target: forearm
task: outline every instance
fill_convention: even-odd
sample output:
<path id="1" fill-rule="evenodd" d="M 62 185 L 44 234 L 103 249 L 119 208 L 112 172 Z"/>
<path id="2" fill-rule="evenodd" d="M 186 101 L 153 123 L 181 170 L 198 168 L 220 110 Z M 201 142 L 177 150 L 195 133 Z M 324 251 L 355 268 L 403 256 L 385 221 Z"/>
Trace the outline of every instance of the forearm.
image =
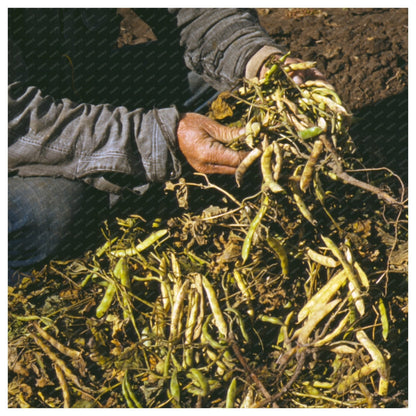
<path id="1" fill-rule="evenodd" d="M 185 63 L 189 68 L 203 76 L 205 80 L 218 90 L 223 90 L 234 86 L 237 80 L 247 75 L 246 70 L 250 70 L 248 75 L 252 76 L 257 71 L 269 54 L 284 52 L 261 27 L 253 9 L 171 9 L 172 13 L 176 14 L 178 25 L 181 30 L 181 43 L 185 48 Z M 257 58 L 253 59 L 257 54 Z"/>
<path id="2" fill-rule="evenodd" d="M 15 82 L 9 88 L 9 169 L 23 176 L 61 176 L 73 179 L 84 179 L 95 184 L 94 180 L 108 173 L 118 173 L 132 177 L 138 186 L 151 182 L 160 182 L 172 176 L 178 176 L 181 169 L 176 160 L 173 139 L 177 128 L 178 114 L 175 108 L 156 110 L 156 119 L 154 112 L 145 113 L 140 109 L 129 111 L 123 107 L 113 107 L 106 105 L 75 104 L 69 100 L 55 100 L 51 97 L 42 95 L 41 91 L 33 87 L 25 88 Z M 101 187 L 106 187 L 105 181 L 98 181 Z"/>

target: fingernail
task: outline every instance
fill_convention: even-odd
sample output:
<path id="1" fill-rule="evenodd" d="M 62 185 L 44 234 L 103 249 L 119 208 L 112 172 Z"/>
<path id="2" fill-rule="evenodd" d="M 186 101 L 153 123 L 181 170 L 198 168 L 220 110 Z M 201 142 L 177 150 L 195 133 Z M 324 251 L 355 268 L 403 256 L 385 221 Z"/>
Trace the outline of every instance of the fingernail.
<path id="1" fill-rule="evenodd" d="M 299 85 L 303 83 L 303 79 L 300 76 L 296 75 L 294 76 L 293 77 L 293 81 L 298 85 Z"/>

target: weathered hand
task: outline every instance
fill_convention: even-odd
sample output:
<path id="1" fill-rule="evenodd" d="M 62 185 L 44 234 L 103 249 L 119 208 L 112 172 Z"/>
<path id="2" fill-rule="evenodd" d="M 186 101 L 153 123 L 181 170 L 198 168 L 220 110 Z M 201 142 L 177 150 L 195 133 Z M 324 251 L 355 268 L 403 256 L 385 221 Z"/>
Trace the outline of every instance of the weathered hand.
<path id="1" fill-rule="evenodd" d="M 299 85 L 303 83 L 308 80 L 318 80 L 327 81 L 325 77 L 318 69 L 314 68 L 304 70 L 300 70 L 289 72 L 289 76 L 292 78 L 295 83 Z M 304 61 L 300 59 L 287 57 L 285 61 L 285 64 L 299 63 Z M 260 71 L 259 75 L 260 79 L 264 77 L 268 69 L 264 64 Z M 276 56 L 276 59 L 279 59 L 279 56 Z"/>
<path id="2" fill-rule="evenodd" d="M 245 129 L 224 126 L 215 121 L 196 113 L 185 113 L 181 118 L 178 127 L 177 133 L 179 148 L 191 166 L 198 172 L 208 174 L 234 174 L 237 167 L 247 154 L 247 152 L 232 150 L 224 145 L 230 142 L 245 133 Z"/>

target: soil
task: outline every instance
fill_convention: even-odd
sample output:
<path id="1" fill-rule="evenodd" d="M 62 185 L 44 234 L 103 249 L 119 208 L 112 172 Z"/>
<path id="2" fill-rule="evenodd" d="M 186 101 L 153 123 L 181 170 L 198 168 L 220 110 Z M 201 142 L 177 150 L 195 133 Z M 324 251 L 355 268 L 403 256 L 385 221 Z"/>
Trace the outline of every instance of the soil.
<path id="1" fill-rule="evenodd" d="M 380 167 L 385 166 L 391 169 L 407 183 L 408 139 L 408 8 L 280 8 L 278 9 L 257 9 L 260 21 L 265 30 L 281 45 L 291 52 L 292 56 L 305 60 L 317 62 L 317 67 L 335 87 L 344 104 L 356 117 L 351 130 L 351 134 L 368 167 Z M 156 39 L 149 27 L 135 15 L 131 9 L 119 9 L 119 13 L 123 16 L 121 43 L 138 43 Z"/>

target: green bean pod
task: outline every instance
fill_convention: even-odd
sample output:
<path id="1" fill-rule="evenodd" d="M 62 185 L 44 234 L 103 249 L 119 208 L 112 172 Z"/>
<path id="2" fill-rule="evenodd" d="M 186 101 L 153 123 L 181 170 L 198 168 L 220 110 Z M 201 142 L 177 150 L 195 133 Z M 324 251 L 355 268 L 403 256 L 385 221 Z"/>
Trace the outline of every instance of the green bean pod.
<path id="1" fill-rule="evenodd" d="M 374 363 L 376 363 L 376 369 L 380 376 L 379 387 L 378 391 L 379 395 L 383 396 L 387 395 L 388 391 L 389 383 L 389 374 L 390 372 L 389 367 L 383 355 L 376 345 L 371 341 L 363 330 L 356 331 L 356 336 L 357 340 L 361 343 L 368 352 L 372 358 Z"/>
<path id="2" fill-rule="evenodd" d="M 202 275 L 198 273 L 193 273 L 189 275 L 193 278 L 193 282 L 194 290 L 198 293 L 199 303 L 199 312 L 193 332 L 193 341 L 197 340 L 200 336 L 202 331 L 202 326 L 204 322 L 205 304 L 206 304 L 204 294 L 204 290 L 202 282 Z"/>
<path id="3" fill-rule="evenodd" d="M 342 105 L 342 102 L 338 94 L 335 92 L 333 88 L 323 87 L 318 87 L 313 89 L 313 93 L 315 94 L 326 95 L 330 95 L 335 102 L 340 105 Z"/>
<path id="4" fill-rule="evenodd" d="M 254 310 L 252 306 L 251 301 L 254 297 L 252 292 L 251 290 L 247 285 L 243 277 L 238 270 L 234 269 L 233 272 L 233 276 L 236 283 L 238 287 L 242 294 L 246 304 L 247 304 L 248 308 L 247 312 L 249 316 L 253 317 L 254 315 Z"/>
<path id="5" fill-rule="evenodd" d="M 227 365 L 223 362 L 220 356 L 220 354 L 218 354 L 209 348 L 207 348 L 205 352 L 206 355 L 212 363 L 215 363 L 217 367 L 216 371 L 218 375 L 223 376 L 228 369 Z"/>
<path id="6" fill-rule="evenodd" d="M 371 374 L 378 369 L 378 361 L 373 361 L 365 365 L 351 374 L 344 377 L 338 385 L 336 390 L 337 394 L 345 394 L 353 384 L 359 381 L 365 377 Z"/>
<path id="7" fill-rule="evenodd" d="M 170 258 L 171 262 L 171 266 L 174 278 L 178 281 L 181 277 L 181 272 L 180 265 L 176 257 L 174 252 L 171 252 Z"/>
<path id="8" fill-rule="evenodd" d="M 230 307 L 229 307 L 224 310 L 227 311 L 232 312 L 237 318 L 240 330 L 243 337 L 246 342 L 249 343 L 249 336 L 245 328 L 245 326 L 243 318 L 239 311 L 237 309 Z"/>
<path id="9" fill-rule="evenodd" d="M 174 400 L 178 403 L 180 402 L 180 387 L 177 376 L 177 370 L 174 370 L 172 374 L 170 379 L 170 383 L 169 388 L 170 388 L 170 392 Z"/>
<path id="10" fill-rule="evenodd" d="M 297 132 L 298 136 L 303 140 L 306 140 L 317 136 L 323 132 L 323 131 L 320 127 L 316 126 L 313 126 L 306 129 L 301 130 Z"/>
<path id="11" fill-rule="evenodd" d="M 238 270 L 234 269 L 233 272 L 233 276 L 237 285 L 245 299 L 248 300 L 254 299 L 253 294 L 249 287 L 248 287 L 241 274 Z"/>
<path id="12" fill-rule="evenodd" d="M 109 284 L 106 289 L 106 291 L 101 301 L 96 310 L 96 317 L 99 318 L 103 317 L 110 307 L 116 292 L 116 287 L 115 283 L 109 283 Z"/>
<path id="13" fill-rule="evenodd" d="M 114 275 L 128 291 L 131 290 L 131 284 L 130 273 L 128 265 L 127 258 L 122 256 L 118 261 L 114 269 L 113 273 Z M 122 291 L 123 303 L 123 315 L 126 320 L 130 315 L 128 294 L 123 292 Z"/>
<path id="14" fill-rule="evenodd" d="M 240 408 L 251 408 L 254 403 L 255 393 L 253 388 L 252 387 L 248 387 L 248 390 L 241 402 Z"/>
<path id="15" fill-rule="evenodd" d="M 129 249 L 124 249 L 112 251 L 111 255 L 118 257 L 134 256 L 134 255 L 143 251 L 148 248 L 168 233 L 168 229 L 163 229 L 156 231 L 151 234 L 144 240 L 135 246 Z"/>
<path id="16" fill-rule="evenodd" d="M 368 352 L 374 361 L 378 362 L 379 365 L 378 370 L 381 376 L 388 378 L 388 371 L 385 358 L 379 349 L 363 330 L 356 331 L 356 336 L 357 340 L 361 343 Z"/>
<path id="17" fill-rule="evenodd" d="M 326 106 L 332 111 L 339 114 L 348 115 L 348 113 L 346 109 L 341 105 L 337 103 L 333 100 L 328 97 L 318 94 L 312 93 L 311 95 L 312 99 L 313 99 L 318 103 L 324 104 Z"/>
<path id="18" fill-rule="evenodd" d="M 234 408 L 235 404 L 235 401 L 237 393 L 237 378 L 234 377 L 231 382 L 227 391 L 226 402 L 226 408 Z"/>
<path id="19" fill-rule="evenodd" d="M 199 369 L 193 368 L 191 368 L 187 374 L 186 376 L 191 379 L 194 385 L 195 386 L 189 386 L 187 390 L 193 394 L 195 394 L 204 397 L 208 395 L 210 391 L 210 389 L 208 381 L 206 378 Z"/>
<path id="20" fill-rule="evenodd" d="M 271 76 L 276 72 L 279 67 L 279 65 L 277 64 L 273 64 L 270 68 L 266 73 L 264 77 L 264 84 L 266 84 L 267 85 L 270 81 Z"/>
<path id="21" fill-rule="evenodd" d="M 116 278 L 118 278 L 121 283 L 126 289 L 130 290 L 131 288 L 131 284 L 127 259 L 123 257 L 121 258 L 120 258 L 115 267 L 113 273 Z"/>
<path id="22" fill-rule="evenodd" d="M 281 265 L 282 273 L 284 276 L 288 276 L 289 272 L 289 263 L 286 251 L 284 247 L 277 238 L 272 237 L 268 237 L 267 240 L 268 245 L 269 245 L 278 256 L 280 260 Z"/>
<path id="23" fill-rule="evenodd" d="M 334 90 L 334 87 L 326 81 L 315 79 L 311 80 L 308 80 L 304 82 L 301 86 L 304 87 L 321 87 Z"/>
<path id="24" fill-rule="evenodd" d="M 242 247 L 242 252 L 241 256 L 244 264 L 248 258 L 250 251 L 253 237 L 255 232 L 257 228 L 261 222 L 268 208 L 269 200 L 266 195 L 263 201 L 261 207 L 253 220 L 250 225 Z"/>
<path id="25" fill-rule="evenodd" d="M 286 325 L 277 317 L 269 316 L 262 314 L 261 313 L 258 317 L 259 320 L 263 322 L 272 323 L 270 324 L 281 326 Z"/>
<path id="26" fill-rule="evenodd" d="M 125 399 L 129 408 L 141 408 L 143 407 L 136 397 L 132 389 L 128 379 L 128 374 L 127 370 L 126 370 L 122 383 L 122 392 Z"/>
<path id="27" fill-rule="evenodd" d="M 387 341 L 388 336 L 389 332 L 389 321 L 387 313 L 386 308 L 382 299 L 380 297 L 378 305 L 380 313 L 381 320 L 382 326 L 382 335 L 384 340 Z"/>
<path id="28" fill-rule="evenodd" d="M 356 270 L 361 283 L 367 290 L 370 286 L 368 278 L 366 274 L 357 261 L 356 260 L 353 264 L 355 270 Z"/>
<path id="29" fill-rule="evenodd" d="M 247 124 L 246 129 L 246 134 L 252 134 L 255 139 L 259 134 L 261 129 L 261 125 L 259 122 L 255 121 L 251 121 Z"/>
<path id="30" fill-rule="evenodd" d="M 211 346 L 216 350 L 220 350 L 227 347 L 224 345 L 215 340 L 209 333 L 208 328 L 208 326 L 211 321 L 212 316 L 211 314 L 207 316 L 202 328 L 202 333 L 205 340 Z"/>

